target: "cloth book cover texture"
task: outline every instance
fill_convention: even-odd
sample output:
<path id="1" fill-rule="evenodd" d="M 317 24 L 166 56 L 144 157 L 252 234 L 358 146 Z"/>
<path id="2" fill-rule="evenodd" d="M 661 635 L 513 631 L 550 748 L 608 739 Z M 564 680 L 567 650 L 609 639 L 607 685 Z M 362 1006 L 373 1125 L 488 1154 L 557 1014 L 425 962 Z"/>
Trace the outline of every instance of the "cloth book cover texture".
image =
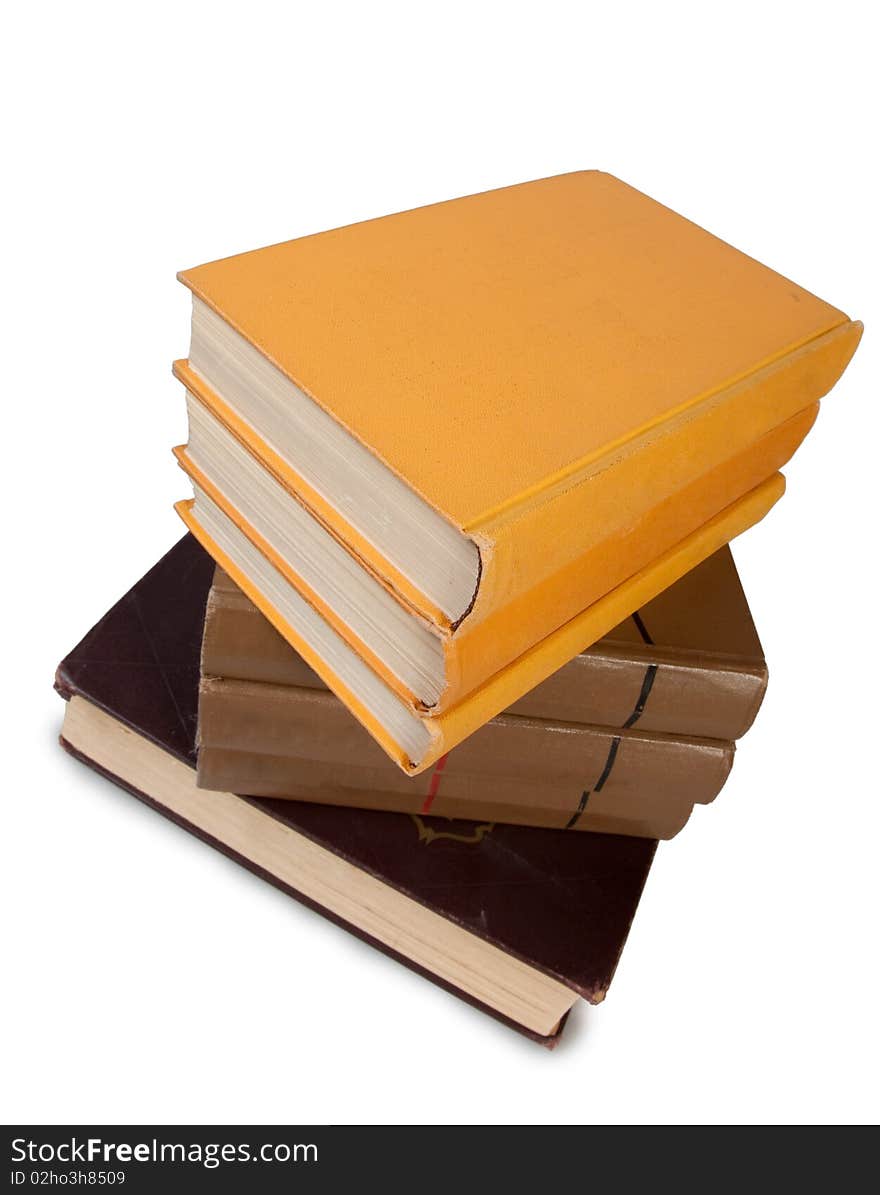
<path id="1" fill-rule="evenodd" d="M 714 798 L 732 763 L 733 743 L 686 737 L 697 729 L 738 736 L 752 721 L 766 685 L 766 664 L 730 551 L 726 547 L 537 689 L 504 716 L 497 717 L 423 776 L 408 779 L 392 766 L 353 718 L 219 568 L 208 599 L 201 664 L 198 777 L 203 787 L 391 810 L 668 838 L 680 831 L 696 803 Z M 665 727 L 681 727 L 677 736 L 643 732 L 648 718 Z"/>
<path id="2" fill-rule="evenodd" d="M 862 329 L 846 315 L 618 180 L 599 172 L 580 172 L 456 200 L 281 244 L 185 271 L 180 278 L 194 293 L 194 349 L 175 369 L 194 401 L 389 595 L 436 635 L 442 658 L 442 684 L 429 703 L 376 651 L 340 608 L 307 581 L 189 447 L 177 454 L 196 485 L 402 701 L 424 714 L 431 741 L 417 758 L 408 757 L 325 661 L 317 670 L 404 769 L 417 773 L 627 615 L 621 588 L 722 522 L 728 539 L 763 515 L 774 476 L 813 425 L 818 399 L 834 385 L 855 349 Z M 453 595 L 428 594 L 403 563 L 407 536 L 395 532 L 400 502 L 388 496 L 347 509 L 310 470 L 315 453 L 296 460 L 259 413 L 246 419 L 229 399 L 235 380 L 261 403 L 271 375 L 343 437 L 354 461 L 372 461 L 393 491 L 408 494 L 448 531 L 471 584 Z M 234 566 L 227 570 L 306 659 L 302 637 Z M 219 321 L 237 337 L 234 364 L 222 361 L 195 332 Z M 573 635 L 557 636 L 612 593 L 619 599 L 611 622 L 589 618 Z M 187 505 L 179 507 L 188 525 L 224 567 L 232 564 Z M 375 532 L 372 516 L 392 529 L 383 537 Z"/>
<path id="3" fill-rule="evenodd" d="M 101 750 L 68 741 L 68 749 L 171 818 L 306 904 L 317 907 L 302 890 L 256 861 L 247 842 L 218 838 L 199 813 L 212 802 L 237 801 L 247 816 L 283 825 L 460 927 L 557 980 L 589 1001 L 601 1001 L 611 981 L 657 845 L 651 840 L 609 835 L 568 834 L 509 826 L 475 826 L 441 819 L 206 793 L 197 799 L 195 786 L 177 802 L 138 788 L 101 760 Z M 126 735 L 148 741 L 189 776 L 194 765 L 199 661 L 205 607 L 214 564 L 188 535 L 114 606 L 59 666 L 55 686 L 66 699 L 96 708 Z M 326 908 L 318 910 L 450 990 L 497 1016 L 467 989 L 428 972 L 396 951 L 393 944 L 369 935 Z"/>

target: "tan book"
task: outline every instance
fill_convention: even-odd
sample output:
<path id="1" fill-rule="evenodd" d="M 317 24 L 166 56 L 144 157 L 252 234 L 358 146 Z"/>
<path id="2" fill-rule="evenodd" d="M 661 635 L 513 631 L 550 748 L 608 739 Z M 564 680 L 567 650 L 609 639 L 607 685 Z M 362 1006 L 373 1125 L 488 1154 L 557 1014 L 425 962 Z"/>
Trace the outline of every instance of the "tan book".
<path id="1" fill-rule="evenodd" d="M 219 568 L 207 603 L 201 665 L 198 783 L 203 787 L 337 805 L 494 822 L 670 838 L 684 826 L 695 804 L 710 802 L 724 785 L 735 751 L 731 739 L 651 731 L 650 725 L 723 728 L 732 736 L 749 726 L 766 687 L 766 665 L 730 552 L 725 548 L 503 715 L 499 715 L 423 775 L 407 777 L 389 763 L 381 749 Z"/>
<path id="2" fill-rule="evenodd" d="M 423 776 L 407 777 L 394 767 L 347 709 L 332 694 L 307 689 L 204 678 L 200 686 L 198 780 L 201 787 L 353 807 L 481 821 L 671 838 L 684 826 L 695 804 L 710 802 L 722 788 L 733 762 L 734 744 L 710 739 L 683 739 L 633 730 L 618 730 L 504 715 L 496 717 Z"/>

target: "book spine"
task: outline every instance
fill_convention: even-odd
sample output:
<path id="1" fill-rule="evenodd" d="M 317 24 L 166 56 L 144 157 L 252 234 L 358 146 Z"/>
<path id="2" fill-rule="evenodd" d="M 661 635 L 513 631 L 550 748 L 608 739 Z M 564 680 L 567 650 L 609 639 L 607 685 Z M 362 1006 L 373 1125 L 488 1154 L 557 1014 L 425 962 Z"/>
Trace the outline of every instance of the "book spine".
<path id="1" fill-rule="evenodd" d="M 710 802 L 724 784 L 733 760 L 733 744 L 691 739 L 503 716 L 493 720 L 432 769 L 412 779 L 390 764 L 372 739 L 330 694 L 288 687 L 204 678 L 200 687 L 199 712 L 200 743 L 198 773 L 200 786 L 261 796 L 288 797 L 369 808 L 572 829 L 601 829 L 650 837 L 671 837 L 684 823 L 694 803 Z"/>
<path id="2" fill-rule="evenodd" d="M 546 803 L 538 808 L 534 803 L 534 790 L 524 795 L 508 786 L 503 792 L 497 785 L 481 797 L 462 795 L 461 784 L 441 785 L 431 799 L 381 788 L 381 780 L 364 769 L 343 773 L 339 769 L 309 761 L 207 747 L 200 752 L 198 786 L 213 790 L 250 792 L 250 795 L 345 807 L 410 814 L 430 841 L 445 835 L 421 822 L 426 817 L 448 819 L 459 824 L 448 826 L 447 837 L 479 840 L 482 832 L 498 823 L 571 831 L 597 832 L 664 840 L 671 839 L 684 827 L 696 803 L 683 796 L 650 806 L 643 802 L 640 808 L 616 795 L 571 787 L 569 792 L 543 793 Z"/>
<path id="3" fill-rule="evenodd" d="M 734 742 L 748 730 L 756 716 L 767 688 L 767 669 L 730 661 L 680 660 L 670 652 L 660 652 L 644 661 L 607 652 L 585 653 L 566 666 L 568 677 L 555 674 L 507 708 L 509 714 L 599 725 L 617 729 L 632 728 L 679 737 L 697 737 Z"/>
<path id="4" fill-rule="evenodd" d="M 693 736 L 734 741 L 750 727 L 767 687 L 767 669 L 729 659 L 679 658 L 671 651 L 653 650 L 647 643 L 641 651 L 601 645 L 574 658 L 510 707 L 509 713 L 527 717 L 617 728 L 633 727 L 683 737 Z M 202 675 L 218 678 L 326 691 L 324 683 L 238 588 L 218 571 L 221 581 L 212 587 L 206 610 L 202 655 Z"/>

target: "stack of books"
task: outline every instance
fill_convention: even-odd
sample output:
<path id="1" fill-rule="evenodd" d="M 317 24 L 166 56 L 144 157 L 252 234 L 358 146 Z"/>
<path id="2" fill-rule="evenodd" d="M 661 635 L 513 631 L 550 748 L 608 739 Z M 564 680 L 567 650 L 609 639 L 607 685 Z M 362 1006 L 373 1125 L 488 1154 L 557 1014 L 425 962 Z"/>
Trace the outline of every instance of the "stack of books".
<path id="1" fill-rule="evenodd" d="M 180 276 L 193 293 L 191 356 L 174 367 L 187 392 L 189 443 L 175 451 L 196 495 L 177 506 L 190 533 L 126 595 L 59 667 L 57 687 L 69 701 L 62 740 L 73 753 L 286 890 L 512 1026 L 553 1045 L 575 1000 L 604 998 L 660 837 L 669 838 L 719 792 L 766 688 L 767 667 L 727 542 L 762 518 L 785 488 L 779 471 L 813 425 L 820 399 L 844 371 L 862 330 L 839 311 L 610 176 L 590 171 L 512 187 L 297 240 L 199 267 Z"/>

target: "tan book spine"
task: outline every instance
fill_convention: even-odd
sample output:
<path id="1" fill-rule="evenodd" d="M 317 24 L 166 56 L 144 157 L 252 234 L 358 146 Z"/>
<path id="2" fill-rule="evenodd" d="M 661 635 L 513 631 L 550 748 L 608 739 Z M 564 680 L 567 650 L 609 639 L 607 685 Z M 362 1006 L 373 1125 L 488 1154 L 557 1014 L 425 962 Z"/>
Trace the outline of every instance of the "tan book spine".
<path id="1" fill-rule="evenodd" d="M 452 819 L 460 824 L 448 827 L 450 837 L 480 836 L 486 827 L 503 824 L 597 832 L 669 840 L 684 827 L 696 803 L 684 797 L 668 800 L 650 809 L 643 800 L 639 808 L 631 808 L 631 803 L 603 792 L 584 791 L 560 796 L 540 807 L 522 801 L 534 802 L 534 788 L 523 794 L 521 786 L 484 788 L 482 799 L 461 795 L 454 784 L 448 793 L 443 786 L 428 804 L 425 797 L 383 789 L 380 778 L 341 769 L 330 774 L 328 765 L 289 758 L 251 755 L 217 748 L 208 748 L 200 765 L 200 787 L 221 783 L 243 792 L 255 783 L 264 796 L 328 805 L 411 814 L 425 837 L 442 837 L 424 823 L 426 804 L 429 816 Z"/>
<path id="2" fill-rule="evenodd" d="M 753 722 L 766 690 L 767 672 L 752 625 L 747 624 L 756 644 L 748 654 L 698 646 L 669 647 L 651 641 L 653 624 L 664 626 L 671 618 L 665 607 L 646 613 L 573 659 L 514 704 L 508 712 L 529 717 L 621 728 L 637 724 L 644 731 L 736 741 Z M 202 675 L 327 691 L 322 680 L 223 572 L 218 569 L 208 602 L 202 652 Z M 706 573 L 719 572 L 726 561 L 715 561 Z M 749 616 L 739 590 L 742 607 L 736 613 L 741 620 Z M 739 585 L 727 551 L 728 571 Z M 725 585 L 732 584 L 725 572 Z"/>
<path id="3" fill-rule="evenodd" d="M 407 777 L 388 761 L 376 743 L 333 696 L 319 690 L 208 678 L 200 686 L 198 782 L 202 787 L 333 804 L 545 827 L 595 830 L 669 839 L 684 825 L 695 803 L 711 802 L 729 774 L 734 751 L 732 743 L 595 727 L 501 714 L 428 771 L 416 777 Z"/>

